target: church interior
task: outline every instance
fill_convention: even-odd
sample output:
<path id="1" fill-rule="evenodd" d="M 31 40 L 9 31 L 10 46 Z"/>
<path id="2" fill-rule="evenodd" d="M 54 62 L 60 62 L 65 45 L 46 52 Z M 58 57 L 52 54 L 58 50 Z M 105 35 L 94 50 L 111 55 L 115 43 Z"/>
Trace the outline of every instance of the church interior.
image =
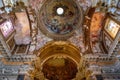
<path id="1" fill-rule="evenodd" d="M 120 80 L 120 0 L 0 0 L 0 80 Z"/>

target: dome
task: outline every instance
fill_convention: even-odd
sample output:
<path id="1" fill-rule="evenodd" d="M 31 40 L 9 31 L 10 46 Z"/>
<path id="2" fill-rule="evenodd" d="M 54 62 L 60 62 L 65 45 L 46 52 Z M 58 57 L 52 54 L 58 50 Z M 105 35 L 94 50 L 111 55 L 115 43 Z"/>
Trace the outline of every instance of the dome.
<path id="1" fill-rule="evenodd" d="M 72 36 L 72 35 L 74 32 L 74 30 L 78 29 L 80 26 L 82 22 L 83 17 L 82 19 L 82 17 L 83 13 L 82 15 L 82 10 L 80 6 L 78 6 L 76 2 L 72 0 L 48 0 L 46 1 L 45 1 L 40 9 L 39 14 L 40 30 L 45 34 L 50 37 L 54 39 L 64 39 L 62 38 L 66 39 L 71 36 Z"/>

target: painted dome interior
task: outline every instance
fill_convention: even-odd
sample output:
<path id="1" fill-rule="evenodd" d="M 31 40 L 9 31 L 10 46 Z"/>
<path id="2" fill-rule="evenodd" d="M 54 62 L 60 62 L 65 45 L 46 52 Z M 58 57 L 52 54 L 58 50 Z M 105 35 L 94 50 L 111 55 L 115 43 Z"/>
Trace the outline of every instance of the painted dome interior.
<path id="1" fill-rule="evenodd" d="M 79 28 L 81 23 L 80 19 L 81 20 L 82 20 L 81 17 L 82 19 L 81 14 L 82 16 L 82 11 L 78 9 L 82 9 L 78 6 L 77 6 L 76 2 L 72 0 L 47 0 L 43 5 L 40 10 L 40 20 L 42 29 L 44 30 L 43 33 L 46 33 L 47 31 L 48 35 L 52 34 L 52 36 L 55 36 L 56 34 L 56 38 L 58 36 L 60 37 L 66 35 L 67 35 L 74 32 L 74 30 Z"/>

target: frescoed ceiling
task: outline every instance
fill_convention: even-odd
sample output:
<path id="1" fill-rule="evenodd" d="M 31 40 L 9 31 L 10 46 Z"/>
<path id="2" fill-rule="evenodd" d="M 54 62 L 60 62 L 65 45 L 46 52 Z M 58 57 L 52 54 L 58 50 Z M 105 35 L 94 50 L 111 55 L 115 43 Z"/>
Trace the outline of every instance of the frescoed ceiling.
<path id="1" fill-rule="evenodd" d="M 39 13 L 40 17 L 39 15 L 41 27 L 40 28 L 44 34 L 47 34 L 52 37 L 52 36 L 56 38 L 58 38 L 58 36 L 61 37 L 68 35 L 69 36 L 74 33 L 74 30 L 79 28 L 83 19 L 82 14 L 83 16 L 83 12 L 81 8 L 81 7 L 78 6 L 75 1 L 71 0 L 67 1 L 68 0 L 60 0 L 62 1 L 56 0 L 47 0 L 41 8 Z"/>

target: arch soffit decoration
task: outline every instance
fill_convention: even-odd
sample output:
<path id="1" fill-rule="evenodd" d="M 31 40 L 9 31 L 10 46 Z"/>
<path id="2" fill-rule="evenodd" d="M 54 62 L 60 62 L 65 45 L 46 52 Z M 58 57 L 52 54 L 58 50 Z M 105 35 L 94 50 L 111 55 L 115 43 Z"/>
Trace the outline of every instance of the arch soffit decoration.
<path id="1" fill-rule="evenodd" d="M 82 54 L 80 52 L 79 48 L 78 48 L 74 45 L 69 42 L 59 41 L 53 42 L 55 41 L 50 41 L 52 42 L 47 43 L 44 47 L 37 51 L 37 53 L 36 53 L 39 59 L 40 59 L 41 65 L 42 65 L 49 59 L 53 57 L 56 58 L 68 58 L 72 60 L 79 66 L 79 64 Z"/>

